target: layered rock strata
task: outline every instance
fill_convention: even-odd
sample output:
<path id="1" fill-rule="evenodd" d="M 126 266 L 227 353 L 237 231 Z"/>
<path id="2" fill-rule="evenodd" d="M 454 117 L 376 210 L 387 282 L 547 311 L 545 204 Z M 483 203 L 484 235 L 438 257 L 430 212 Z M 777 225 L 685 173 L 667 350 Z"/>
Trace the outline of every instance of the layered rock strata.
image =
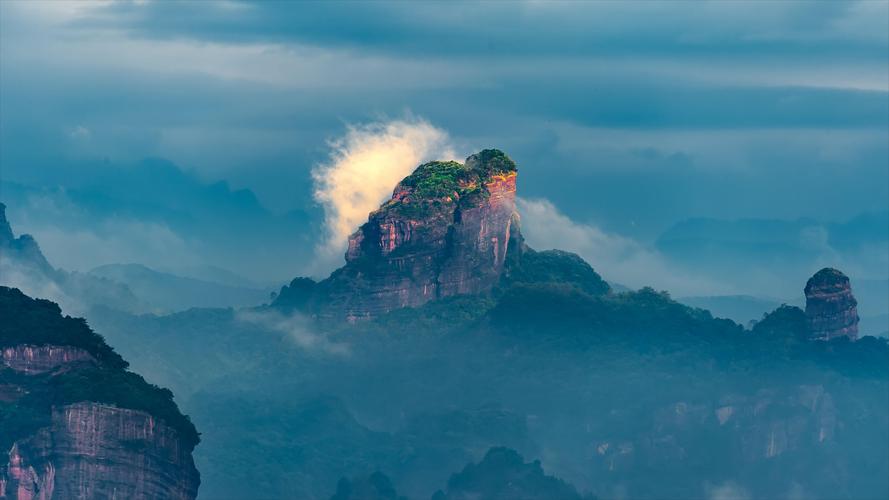
<path id="1" fill-rule="evenodd" d="M 136 374 L 126 371 L 127 363 L 80 319 L 62 315 L 59 306 L 49 301 L 29 298 L 16 289 L 0 286 L 0 448 L 5 455 L 0 460 L 0 498 L 23 500 L 118 498 L 190 500 L 196 498 L 201 479 L 192 459 L 192 450 L 199 441 L 198 433 L 187 417 L 181 414 L 170 392 L 149 384 Z"/>
<path id="2" fill-rule="evenodd" d="M 196 497 L 199 481 L 189 450 L 183 449 L 177 432 L 145 412 L 86 402 L 53 408 L 51 425 L 24 439 L 15 442 L 10 451 L 5 478 L 0 481 L 7 497 L 22 500 L 60 498 L 119 498 L 192 499 Z"/>
<path id="3" fill-rule="evenodd" d="M 859 317 L 857 311 L 857 302 L 852 293 L 850 282 L 849 278 L 838 270 L 831 268 L 824 268 L 810 278 L 805 287 L 807 323 L 810 337 L 815 340 L 829 340 L 840 337 L 847 337 L 852 340 L 857 340 Z"/>
<path id="4" fill-rule="evenodd" d="M 344 316 L 350 320 L 369 318 L 398 308 L 419 306 L 431 300 L 461 294 L 476 294 L 489 292 L 501 277 L 510 241 L 519 241 L 515 203 L 517 169 L 513 161 L 499 150 L 485 150 L 467 158 L 466 162 L 433 162 L 421 165 L 397 185 L 390 200 L 383 204 L 349 239 L 345 265 L 312 289 L 319 316 Z M 296 300 L 283 290 L 282 300 Z"/>
<path id="5" fill-rule="evenodd" d="M 18 345 L 2 349 L 2 365 L 26 374 L 40 374 L 56 370 L 78 362 L 87 363 L 95 363 L 96 359 L 83 349 L 66 346 L 43 346 Z"/>

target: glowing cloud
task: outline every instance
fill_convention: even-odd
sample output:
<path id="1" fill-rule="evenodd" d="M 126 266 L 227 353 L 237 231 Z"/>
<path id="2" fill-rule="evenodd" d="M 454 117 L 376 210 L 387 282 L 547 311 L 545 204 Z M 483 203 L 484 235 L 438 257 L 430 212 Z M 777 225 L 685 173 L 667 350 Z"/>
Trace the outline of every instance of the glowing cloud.
<path id="1" fill-rule="evenodd" d="M 455 155 L 450 145 L 448 134 L 423 120 L 412 119 L 348 126 L 345 136 L 329 143 L 332 150 L 329 162 L 317 166 L 312 172 L 315 185 L 315 199 L 323 205 L 325 211 L 326 239 L 318 248 L 318 259 L 323 266 L 335 263 L 334 259 L 341 258 L 349 235 L 367 220 L 368 215 L 390 196 L 395 185 L 423 161 L 455 159 Z"/>

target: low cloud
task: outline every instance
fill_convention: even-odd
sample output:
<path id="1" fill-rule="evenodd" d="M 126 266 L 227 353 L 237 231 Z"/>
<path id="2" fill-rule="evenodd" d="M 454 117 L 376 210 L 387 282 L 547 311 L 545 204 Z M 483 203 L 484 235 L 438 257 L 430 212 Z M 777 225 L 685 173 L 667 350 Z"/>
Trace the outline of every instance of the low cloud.
<path id="1" fill-rule="evenodd" d="M 702 277 L 689 275 L 672 266 L 658 252 L 649 249 L 632 239 L 614 234 L 609 234 L 594 226 L 575 222 L 558 210 L 550 201 L 543 199 L 526 199 L 518 198 L 518 207 L 522 217 L 522 231 L 530 246 L 541 250 L 554 248 L 575 252 L 584 258 L 607 280 L 634 288 L 646 286 L 667 290 L 676 295 L 726 294 L 733 292 L 727 286 Z"/>
<path id="2" fill-rule="evenodd" d="M 240 310 L 237 315 L 237 320 L 252 324 L 267 330 L 283 334 L 301 348 L 306 351 L 342 356 L 346 356 L 350 354 L 349 344 L 331 341 L 327 335 L 311 328 L 309 320 L 299 314 L 286 315 L 276 311 L 262 311 Z"/>
<path id="3" fill-rule="evenodd" d="M 315 184 L 314 198 L 323 205 L 325 213 L 326 238 L 318 247 L 318 267 L 332 267 L 340 263 L 348 238 L 391 193 L 394 186 L 418 165 L 425 161 L 456 158 L 448 134 L 422 119 L 407 119 L 348 126 L 345 136 L 330 142 L 331 153 L 328 162 L 318 165 L 312 173 Z"/>
<path id="4" fill-rule="evenodd" d="M 708 500 L 750 500 L 751 496 L 744 488 L 732 482 L 726 482 L 719 485 L 705 487 Z"/>
<path id="5" fill-rule="evenodd" d="M 183 266 L 202 264 L 203 259 L 194 244 L 163 223 L 116 216 L 95 220 L 65 196 L 30 196 L 24 206 L 8 211 L 12 226 L 17 233 L 30 234 L 35 238 L 45 256 L 53 266 L 72 271 L 88 271 L 104 264 L 137 262 L 152 267 L 164 267 L 173 262 Z"/>
<path id="6" fill-rule="evenodd" d="M 33 298 L 47 299 L 58 304 L 65 313 L 71 315 L 77 315 L 82 314 L 87 310 L 87 306 L 78 298 L 66 292 L 59 283 L 21 264 L 15 260 L 5 257 L 0 260 L 0 285 L 19 289 L 26 295 Z"/>

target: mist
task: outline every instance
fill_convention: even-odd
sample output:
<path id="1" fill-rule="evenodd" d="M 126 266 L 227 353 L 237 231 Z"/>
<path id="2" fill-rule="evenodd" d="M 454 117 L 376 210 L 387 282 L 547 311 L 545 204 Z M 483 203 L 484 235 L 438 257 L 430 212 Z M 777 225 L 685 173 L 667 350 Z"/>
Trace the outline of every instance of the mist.
<path id="1" fill-rule="evenodd" d="M 347 125 L 345 135 L 330 141 L 330 160 L 313 168 L 312 175 L 315 185 L 314 198 L 324 207 L 325 240 L 318 245 L 316 271 L 330 271 L 340 263 L 345 250 L 348 236 L 367 219 L 367 215 L 391 195 L 393 187 L 419 164 L 433 160 L 450 160 L 456 158 L 448 134 L 444 131 L 419 118 L 409 118 L 405 120 L 397 120 Z"/>

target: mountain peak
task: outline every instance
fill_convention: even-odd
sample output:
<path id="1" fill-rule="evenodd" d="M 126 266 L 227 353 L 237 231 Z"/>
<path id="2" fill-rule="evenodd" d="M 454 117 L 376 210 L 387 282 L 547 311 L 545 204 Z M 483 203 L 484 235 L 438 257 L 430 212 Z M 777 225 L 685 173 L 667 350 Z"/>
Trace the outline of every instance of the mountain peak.
<path id="1" fill-rule="evenodd" d="M 0 202 L 0 245 L 5 246 L 9 245 L 15 238 L 10 225 L 7 219 L 6 214 L 6 205 Z"/>
<path id="2" fill-rule="evenodd" d="M 6 205 L 0 202 L 0 254 L 4 259 L 16 262 L 30 269 L 35 269 L 41 272 L 49 274 L 55 272 L 41 251 L 35 239 L 30 234 L 23 234 L 16 238 L 6 216 Z"/>
<path id="3" fill-rule="evenodd" d="M 521 250 L 521 237 L 518 233 L 515 199 L 517 168 L 515 162 L 500 150 L 487 149 L 468 157 L 464 163 L 452 161 L 435 161 L 422 164 L 395 186 L 391 199 L 369 215 L 368 221 L 350 236 L 345 265 L 312 289 L 323 317 L 344 315 L 351 320 L 370 317 L 403 307 L 415 307 L 435 299 L 454 295 L 487 293 L 497 283 L 503 270 L 508 249 Z M 277 304 L 282 305 L 290 302 L 289 294 L 284 289 Z"/>
<path id="4" fill-rule="evenodd" d="M 487 149 L 468 157 L 463 164 L 456 161 L 432 161 L 420 165 L 409 175 L 396 185 L 391 199 L 386 202 L 376 211 L 371 214 L 370 219 L 381 212 L 394 211 L 404 215 L 420 218 L 432 216 L 440 210 L 448 211 L 460 206 L 466 207 L 483 202 L 490 193 L 489 185 L 496 180 L 505 180 L 516 175 L 517 169 L 515 162 L 501 151 L 494 149 Z"/>
<path id="5" fill-rule="evenodd" d="M 811 338 L 818 340 L 830 340 L 837 337 L 845 336 L 854 341 L 858 336 L 858 327 L 859 317 L 857 311 L 857 301 L 853 296 L 849 278 L 839 270 L 832 268 L 823 268 L 812 276 L 807 282 L 804 290 L 806 298 L 806 316 Z"/>

